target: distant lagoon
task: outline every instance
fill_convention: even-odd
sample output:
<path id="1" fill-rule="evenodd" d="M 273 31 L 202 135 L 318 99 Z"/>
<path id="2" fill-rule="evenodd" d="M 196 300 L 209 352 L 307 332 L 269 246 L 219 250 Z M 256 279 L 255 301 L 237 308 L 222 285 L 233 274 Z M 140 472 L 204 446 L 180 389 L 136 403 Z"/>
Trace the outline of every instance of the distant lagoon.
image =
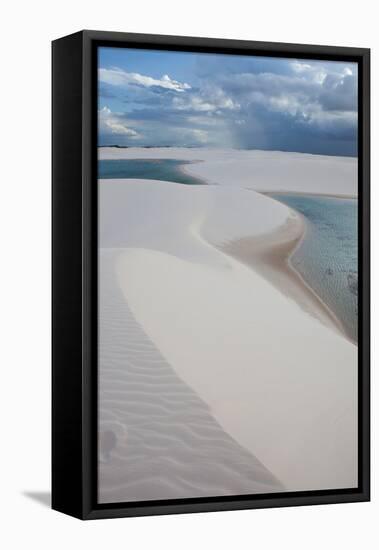
<path id="1" fill-rule="evenodd" d="M 300 245 L 292 256 L 291 263 L 309 285 L 337 316 L 343 325 L 348 335 L 353 341 L 357 341 L 358 321 L 358 230 L 357 225 L 358 207 L 356 199 L 335 198 L 318 195 L 302 195 L 269 193 L 271 197 L 287 205 L 302 214 L 307 222 L 306 233 Z M 160 180 L 189 185 L 204 185 L 203 181 L 184 172 L 181 167 L 190 162 L 168 159 L 149 160 L 141 159 L 118 159 L 114 160 L 99 160 L 98 167 L 99 179 L 130 178 Z"/>
<path id="2" fill-rule="evenodd" d="M 182 166 L 191 163 L 182 160 L 162 159 L 152 159 L 148 160 L 132 159 L 114 159 L 110 160 L 98 160 L 98 178 L 103 179 L 128 178 L 158 180 L 169 181 L 171 182 L 190 185 L 203 185 L 204 182 L 184 172 L 181 168 Z"/>

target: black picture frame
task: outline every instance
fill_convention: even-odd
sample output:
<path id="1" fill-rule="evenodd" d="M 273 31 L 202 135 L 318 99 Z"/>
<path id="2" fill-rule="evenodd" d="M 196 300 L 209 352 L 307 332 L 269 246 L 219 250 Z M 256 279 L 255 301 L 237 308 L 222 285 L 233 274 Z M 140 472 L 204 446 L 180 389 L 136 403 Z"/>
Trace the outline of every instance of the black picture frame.
<path id="1" fill-rule="evenodd" d="M 90 31 L 82 31 L 54 41 L 52 45 L 52 117 L 53 243 L 52 342 L 52 509 L 83 519 L 107 518 L 290 506 L 366 501 L 370 499 L 370 49 L 275 43 L 232 40 Z M 97 184 L 97 76 L 96 51 L 99 46 L 126 47 L 182 51 L 228 53 L 243 55 L 256 55 L 358 62 L 359 83 L 358 160 L 359 182 L 359 347 L 359 485 L 357 489 L 348 489 L 241 496 L 152 501 L 124 504 L 97 504 L 96 494 L 97 480 Z"/>

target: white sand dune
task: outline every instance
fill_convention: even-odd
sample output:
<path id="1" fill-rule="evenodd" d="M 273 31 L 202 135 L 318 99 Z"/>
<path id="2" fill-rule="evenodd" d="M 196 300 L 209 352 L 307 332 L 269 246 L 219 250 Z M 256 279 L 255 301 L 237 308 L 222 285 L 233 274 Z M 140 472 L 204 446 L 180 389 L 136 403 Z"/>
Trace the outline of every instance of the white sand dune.
<path id="1" fill-rule="evenodd" d="M 102 248 L 100 252 L 99 355 L 99 437 L 100 457 L 98 475 L 98 495 L 100 503 L 158 499 L 164 499 L 275 492 L 283 490 L 283 486 L 260 462 L 224 431 L 212 415 L 207 404 L 182 380 L 149 338 L 132 314 L 117 282 L 115 266 L 120 255 L 120 249 Z"/>
<path id="2" fill-rule="evenodd" d="M 176 147 L 164 148 L 124 148 L 102 147 L 99 151 L 99 159 L 173 159 L 191 161 L 200 161 L 182 168 L 190 174 L 213 184 L 243 187 L 265 192 L 295 192 L 332 195 L 350 197 L 356 197 L 358 192 L 357 177 L 357 159 L 349 157 L 339 157 L 271 151 L 195 148 L 180 148 Z"/>
<path id="3" fill-rule="evenodd" d="M 242 185 L 188 186 L 142 180 L 102 180 L 100 184 L 100 247 L 115 249 L 110 256 L 100 256 L 102 268 L 116 274 L 130 314 L 145 336 L 176 374 L 209 409 L 208 413 L 230 438 L 251 457 L 251 466 L 262 463 L 283 484 L 282 488 L 269 476 L 271 490 L 301 490 L 352 487 L 357 485 L 357 348 L 335 330 L 306 313 L 295 300 L 263 277 L 261 271 L 247 266 L 225 252 L 225 244 L 247 237 L 262 237 L 280 232 L 295 215 L 289 208 Z M 100 370 L 109 391 L 116 391 L 112 371 L 106 371 L 113 360 L 119 361 L 117 368 L 122 370 L 122 352 L 112 344 L 112 332 L 119 324 L 116 319 L 103 349 L 112 356 L 101 361 Z M 104 419 L 120 421 L 123 399 L 122 390 L 114 403 L 100 394 L 101 409 L 105 402 Z M 105 499 L 117 489 L 117 475 L 106 467 L 99 490 Z M 193 497 L 203 484 L 185 477 L 178 493 Z M 149 370 L 146 381 L 152 381 L 152 365 L 149 356 L 142 356 L 141 367 Z M 103 279 L 102 293 L 106 294 L 115 286 L 113 277 Z M 339 184 L 333 183 L 333 193 L 349 194 L 340 176 Z M 231 483 L 220 493 L 241 492 L 239 483 Z M 154 483 L 144 491 L 154 499 L 163 487 L 154 492 Z M 261 492 L 262 488 L 246 482 L 246 492 Z M 193 472 L 202 471 L 202 458 L 193 463 Z M 236 462 L 220 454 L 223 462 L 233 469 Z M 181 477 L 167 473 L 177 489 Z M 120 500 L 128 500 L 130 488 L 121 490 Z M 346 168 L 351 159 L 336 159 Z M 164 154 L 161 150 L 147 150 L 151 159 L 153 153 Z M 190 166 L 210 166 L 209 152 L 208 161 Z M 238 463 L 238 453 L 235 449 L 232 454 Z M 233 163 L 238 152 L 231 153 Z M 105 299 L 103 312 L 109 308 Z M 121 422 L 125 431 L 131 429 Z"/>

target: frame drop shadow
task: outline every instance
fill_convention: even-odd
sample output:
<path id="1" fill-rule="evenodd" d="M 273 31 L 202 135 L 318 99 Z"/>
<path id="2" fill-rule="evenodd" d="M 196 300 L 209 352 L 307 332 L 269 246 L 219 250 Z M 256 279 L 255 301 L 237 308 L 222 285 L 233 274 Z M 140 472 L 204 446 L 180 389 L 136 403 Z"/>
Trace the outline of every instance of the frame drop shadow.
<path id="1" fill-rule="evenodd" d="M 43 506 L 51 508 L 51 493 L 46 491 L 24 491 L 22 494 L 27 497 Z"/>

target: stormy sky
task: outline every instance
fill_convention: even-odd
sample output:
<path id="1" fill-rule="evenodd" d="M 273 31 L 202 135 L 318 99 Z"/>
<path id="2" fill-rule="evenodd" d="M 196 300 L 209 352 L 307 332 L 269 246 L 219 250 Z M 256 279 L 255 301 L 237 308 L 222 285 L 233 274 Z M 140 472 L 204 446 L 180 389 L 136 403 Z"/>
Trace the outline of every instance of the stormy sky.
<path id="1" fill-rule="evenodd" d="M 357 67 L 354 63 L 276 58 L 112 48 L 100 48 L 98 69 L 99 89 L 99 145 L 231 147 L 241 149 L 255 149 L 293 151 L 317 154 L 355 156 L 357 152 Z"/>

